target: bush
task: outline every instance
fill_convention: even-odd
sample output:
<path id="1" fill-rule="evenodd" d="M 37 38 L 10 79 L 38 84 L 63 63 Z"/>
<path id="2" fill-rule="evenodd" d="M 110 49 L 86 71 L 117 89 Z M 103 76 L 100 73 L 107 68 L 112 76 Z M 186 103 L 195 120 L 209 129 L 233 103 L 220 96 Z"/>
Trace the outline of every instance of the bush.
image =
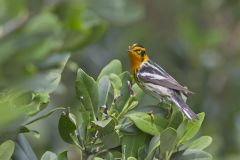
<path id="1" fill-rule="evenodd" d="M 199 138 L 194 138 L 198 132 L 204 119 L 204 113 L 198 113 L 199 119 L 192 121 L 187 120 L 176 108 L 162 103 L 161 104 L 139 107 L 138 103 L 143 93 L 141 89 L 135 84 L 133 84 L 131 76 L 129 72 L 123 72 L 121 64 L 119 60 L 114 60 L 103 68 L 96 81 L 79 67 L 77 72 L 77 76 L 75 84 L 77 98 L 81 101 L 77 112 L 71 112 L 71 108 L 56 108 L 48 113 L 25 123 L 21 128 L 20 132 L 29 132 L 38 133 L 27 128 L 27 125 L 46 117 L 58 110 L 64 110 L 60 116 L 58 126 L 59 134 L 64 142 L 77 146 L 81 152 L 81 159 L 124 159 L 128 160 L 141 159 L 145 160 L 160 159 L 167 160 L 171 159 L 178 160 L 183 160 L 212 159 L 211 155 L 203 150 L 211 143 L 212 138 L 208 136 L 203 136 Z M 14 157 L 27 157 L 32 160 L 37 159 L 30 146 L 23 135 L 19 135 L 16 142 Z M 14 149 L 14 143 L 11 141 L 6 141 L 0 147 L 0 157 L 5 157 L 10 158 Z M 57 154 L 48 151 L 42 156 L 41 160 L 67 159 L 67 151 Z M 47 93 L 34 95 L 39 98 L 33 98 L 31 102 L 38 102 L 37 105 L 49 102 L 49 98 Z"/>

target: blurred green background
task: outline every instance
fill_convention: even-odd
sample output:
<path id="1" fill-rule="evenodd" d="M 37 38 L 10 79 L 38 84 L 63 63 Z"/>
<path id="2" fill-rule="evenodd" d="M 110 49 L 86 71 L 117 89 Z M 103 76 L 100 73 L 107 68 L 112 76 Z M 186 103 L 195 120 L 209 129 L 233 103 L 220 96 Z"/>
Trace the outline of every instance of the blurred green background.
<path id="1" fill-rule="evenodd" d="M 130 70 L 127 52 L 128 46 L 133 43 L 138 42 L 145 46 L 150 57 L 155 61 L 160 64 L 182 84 L 187 86 L 197 94 L 189 98 L 188 102 L 195 112 L 206 112 L 206 117 L 200 134 L 213 136 L 213 143 L 208 149 L 215 159 L 235 160 L 240 159 L 240 107 L 239 103 L 240 89 L 240 1 L 230 0 L 209 0 L 193 1 L 187 0 L 177 1 L 171 0 L 167 1 L 161 0 L 85 0 L 0 0 L 0 87 L 1 93 L 17 84 L 30 88 L 47 90 L 51 93 L 51 101 L 48 107 L 39 114 L 57 106 L 77 108 L 74 86 L 77 66 L 81 67 L 90 75 L 96 78 L 101 68 L 113 59 L 119 59 L 123 64 L 125 70 Z M 58 152 L 64 149 L 76 150 L 61 140 L 57 131 L 58 112 L 48 118 L 32 124 L 31 128 L 40 132 L 40 139 L 28 134 L 27 138 L 38 156 L 42 155 L 44 151 L 49 150 Z M 4 140 L 6 133 L 13 133 L 20 120 L 24 117 L 24 113 L 5 109 L 0 100 L 0 141 Z M 59 79 L 50 80 L 45 78 L 45 74 L 54 69 L 63 59 L 68 52 L 71 56 L 62 74 L 61 81 L 58 86 Z M 141 103 L 153 103 L 151 98 L 146 95 Z M 1 95 L 1 101 L 7 98 Z"/>

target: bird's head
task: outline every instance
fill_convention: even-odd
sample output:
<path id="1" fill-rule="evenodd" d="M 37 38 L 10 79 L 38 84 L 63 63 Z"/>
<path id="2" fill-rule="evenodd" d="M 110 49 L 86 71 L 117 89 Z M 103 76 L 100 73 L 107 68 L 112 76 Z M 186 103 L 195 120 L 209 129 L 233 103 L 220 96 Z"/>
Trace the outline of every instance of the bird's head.
<path id="1" fill-rule="evenodd" d="M 139 68 L 139 67 L 141 64 L 149 59 L 146 53 L 146 49 L 141 45 L 137 43 L 134 44 L 130 46 L 129 45 L 128 52 L 132 68 L 133 72 L 134 71 Z"/>

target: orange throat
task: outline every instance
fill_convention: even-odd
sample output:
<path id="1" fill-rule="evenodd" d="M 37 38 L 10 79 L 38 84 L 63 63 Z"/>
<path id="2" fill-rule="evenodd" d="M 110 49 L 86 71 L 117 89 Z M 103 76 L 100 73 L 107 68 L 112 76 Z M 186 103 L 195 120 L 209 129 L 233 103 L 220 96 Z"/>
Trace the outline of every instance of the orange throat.
<path id="1" fill-rule="evenodd" d="M 131 52 L 129 55 L 131 66 L 132 73 L 135 74 L 136 70 L 139 69 L 140 65 L 144 62 L 150 59 L 148 57 L 146 54 L 144 57 L 139 56 L 135 54 L 131 54 Z"/>

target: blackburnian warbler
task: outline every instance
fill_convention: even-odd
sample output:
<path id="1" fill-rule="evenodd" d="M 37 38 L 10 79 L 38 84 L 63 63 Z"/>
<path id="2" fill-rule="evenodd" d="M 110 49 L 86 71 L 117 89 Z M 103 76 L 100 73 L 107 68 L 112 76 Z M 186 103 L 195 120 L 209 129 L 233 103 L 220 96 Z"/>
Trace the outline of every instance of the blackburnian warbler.
<path id="1" fill-rule="evenodd" d="M 131 46 L 129 46 L 129 50 L 128 50 L 131 66 L 133 76 L 136 82 L 139 86 L 141 88 L 148 93 L 160 100 L 167 100 L 174 103 L 182 112 L 189 120 L 194 120 L 192 119 L 197 118 L 197 116 L 185 102 L 183 98 L 183 97 L 193 93 L 181 85 L 161 67 L 149 59 L 145 49 L 142 45 L 138 44 L 134 44 Z"/>

